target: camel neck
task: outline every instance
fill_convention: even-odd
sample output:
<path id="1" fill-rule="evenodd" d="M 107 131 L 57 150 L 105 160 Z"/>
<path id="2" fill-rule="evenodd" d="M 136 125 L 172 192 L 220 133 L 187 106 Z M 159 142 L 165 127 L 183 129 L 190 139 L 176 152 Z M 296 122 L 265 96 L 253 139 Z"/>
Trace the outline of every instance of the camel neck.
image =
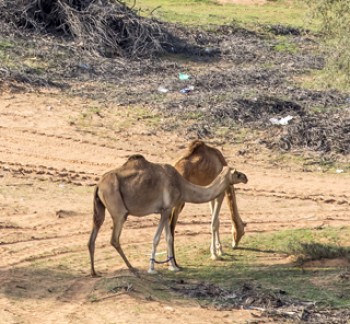
<path id="1" fill-rule="evenodd" d="M 212 183 L 206 186 L 201 186 L 193 184 L 183 178 L 182 187 L 183 187 L 182 194 L 182 198 L 184 202 L 197 203 L 201 203 L 208 202 L 214 199 L 222 193 L 223 193 L 230 183 L 228 177 L 230 170 L 228 167 L 225 167 L 219 175 L 214 179 Z"/>

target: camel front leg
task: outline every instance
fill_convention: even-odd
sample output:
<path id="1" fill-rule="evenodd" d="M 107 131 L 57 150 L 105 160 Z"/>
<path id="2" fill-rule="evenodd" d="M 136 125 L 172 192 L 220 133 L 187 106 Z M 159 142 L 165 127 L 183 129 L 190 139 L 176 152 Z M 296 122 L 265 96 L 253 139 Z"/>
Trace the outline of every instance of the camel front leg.
<path id="1" fill-rule="evenodd" d="M 222 246 L 220 241 L 219 232 L 220 221 L 219 218 L 219 214 L 222 203 L 223 202 L 224 194 L 219 195 L 217 198 L 210 202 L 210 207 L 212 215 L 211 226 L 211 247 L 210 245 L 211 259 L 214 260 L 218 260 L 222 254 Z"/>
<path id="2" fill-rule="evenodd" d="M 169 218 L 166 218 L 162 212 L 161 217 L 161 218 L 157 229 L 153 239 L 152 251 L 151 253 L 150 264 L 148 272 L 150 274 L 155 274 L 158 272 L 154 269 L 155 263 L 156 251 L 157 247 L 159 244 L 162 232 L 166 222 L 169 226 Z"/>
<path id="3" fill-rule="evenodd" d="M 238 211 L 236 197 L 234 187 L 233 185 L 228 188 L 227 188 L 225 192 L 227 199 L 227 203 L 230 209 L 232 222 L 232 233 L 233 237 L 232 244 L 232 248 L 233 248 L 237 247 L 242 237 L 244 236 L 246 223 L 242 221 Z"/>
<path id="4" fill-rule="evenodd" d="M 185 205 L 185 203 L 180 203 L 180 204 L 173 208 L 172 211 L 170 219 L 170 229 L 173 239 L 172 247 L 173 251 L 174 254 L 172 255 L 174 260 L 175 265 L 178 267 L 178 265 L 176 261 L 175 252 L 175 230 L 177 222 L 179 215 L 183 209 Z"/>

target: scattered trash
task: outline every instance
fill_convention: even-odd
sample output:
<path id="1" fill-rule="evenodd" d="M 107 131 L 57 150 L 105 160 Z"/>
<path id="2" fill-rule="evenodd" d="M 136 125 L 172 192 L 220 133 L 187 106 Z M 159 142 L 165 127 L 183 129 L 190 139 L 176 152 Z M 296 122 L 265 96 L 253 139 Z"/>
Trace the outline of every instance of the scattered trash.
<path id="1" fill-rule="evenodd" d="M 78 67 L 85 70 L 89 70 L 90 69 L 90 65 L 86 63 L 80 63 L 79 62 Z"/>
<path id="2" fill-rule="evenodd" d="M 269 121 L 274 125 L 287 125 L 291 119 L 292 120 L 294 117 L 289 115 L 280 119 L 276 118 L 270 118 Z"/>
<path id="3" fill-rule="evenodd" d="M 166 88 L 162 86 L 159 86 L 157 90 L 159 91 L 157 92 L 163 93 L 167 93 L 169 90 Z"/>
<path id="4" fill-rule="evenodd" d="M 231 293 L 227 295 L 222 297 L 224 298 L 222 299 L 233 299 L 237 298 L 237 294 L 235 293 Z"/>
<path id="5" fill-rule="evenodd" d="M 169 306 L 165 306 L 164 309 L 166 311 L 171 312 L 175 312 L 175 309 L 173 307 Z"/>
<path id="6" fill-rule="evenodd" d="M 180 90 L 181 93 L 186 94 L 194 90 L 194 86 L 189 86 Z"/>
<path id="7" fill-rule="evenodd" d="M 190 79 L 190 75 L 189 75 L 185 73 L 181 73 L 180 71 L 179 75 L 179 79 L 183 81 L 188 80 Z"/>
<path id="8" fill-rule="evenodd" d="M 341 169 L 336 169 L 336 171 L 334 171 L 338 174 L 342 173 L 345 171 Z"/>

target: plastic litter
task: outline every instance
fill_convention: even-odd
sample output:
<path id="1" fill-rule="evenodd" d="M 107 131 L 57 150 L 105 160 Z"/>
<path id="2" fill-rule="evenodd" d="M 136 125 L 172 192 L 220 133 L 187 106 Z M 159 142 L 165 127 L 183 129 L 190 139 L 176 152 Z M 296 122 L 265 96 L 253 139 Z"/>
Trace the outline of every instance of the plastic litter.
<path id="1" fill-rule="evenodd" d="M 180 71 L 179 75 L 179 79 L 183 81 L 188 80 L 190 79 L 190 75 L 189 75 L 185 73 L 181 73 Z"/>
<path id="2" fill-rule="evenodd" d="M 159 86 L 157 90 L 159 91 L 157 92 L 163 93 L 167 93 L 169 90 L 166 88 L 162 86 Z"/>
<path id="3" fill-rule="evenodd" d="M 189 86 L 180 90 L 181 93 L 186 94 L 194 90 L 194 86 Z"/>
<path id="4" fill-rule="evenodd" d="M 89 70 L 90 69 L 90 65 L 86 63 L 80 63 L 79 62 L 78 67 L 82 69 Z"/>
<path id="5" fill-rule="evenodd" d="M 342 173 L 345 171 L 341 169 L 337 169 L 335 172 L 338 174 Z"/>
<path id="6" fill-rule="evenodd" d="M 269 121 L 274 125 L 288 125 L 289 121 L 293 119 L 294 117 L 289 115 L 280 119 L 276 118 L 270 118 Z"/>

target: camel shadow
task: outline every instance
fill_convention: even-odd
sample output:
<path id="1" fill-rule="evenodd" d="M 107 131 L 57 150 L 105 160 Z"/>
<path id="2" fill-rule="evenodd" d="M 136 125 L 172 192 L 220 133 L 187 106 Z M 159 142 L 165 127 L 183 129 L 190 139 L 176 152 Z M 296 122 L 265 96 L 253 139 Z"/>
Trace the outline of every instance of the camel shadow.
<path id="1" fill-rule="evenodd" d="M 34 268 L 30 266 L 27 267 L 15 268 L 0 271 L 0 281 L 1 285 L 0 290 L 0 295 L 6 296 L 6 298 L 14 300 L 23 299 L 47 299 L 64 300 L 78 299 L 82 298 L 84 292 L 92 291 L 95 279 L 82 274 L 73 273 L 69 270 L 65 270 L 45 268 Z"/>
<path id="2" fill-rule="evenodd" d="M 264 253 L 283 253 L 282 251 L 267 249 L 250 248 L 246 247 L 242 247 L 238 246 L 240 247 L 236 247 L 235 246 L 234 251 L 240 251 L 238 250 L 245 251 L 255 252 Z"/>

